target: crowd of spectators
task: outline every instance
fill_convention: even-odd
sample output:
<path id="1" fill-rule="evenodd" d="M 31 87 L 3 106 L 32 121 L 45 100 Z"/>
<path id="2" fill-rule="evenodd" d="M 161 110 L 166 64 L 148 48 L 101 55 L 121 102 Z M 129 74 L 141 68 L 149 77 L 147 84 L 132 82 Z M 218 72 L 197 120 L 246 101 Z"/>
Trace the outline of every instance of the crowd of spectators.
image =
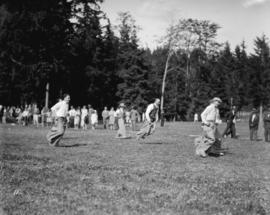
<path id="1" fill-rule="evenodd" d="M 56 118 L 53 113 L 49 108 L 43 107 L 39 108 L 37 104 L 27 104 L 23 106 L 4 106 L 0 105 L 0 122 L 4 124 L 9 123 L 27 126 L 31 125 L 37 127 L 49 127 L 55 125 Z M 104 129 L 116 130 L 118 129 L 116 109 L 112 107 L 108 110 L 106 106 L 99 116 L 97 111 L 90 105 L 85 105 L 81 107 L 79 105 L 78 107 L 70 106 L 70 107 L 67 119 L 67 128 L 80 129 L 86 130 L 89 129 L 96 129 L 99 123 Z M 125 114 L 125 125 L 134 128 L 134 123 L 142 121 L 144 117 L 144 115 L 139 114 L 135 107 L 131 107 L 126 109 Z"/>

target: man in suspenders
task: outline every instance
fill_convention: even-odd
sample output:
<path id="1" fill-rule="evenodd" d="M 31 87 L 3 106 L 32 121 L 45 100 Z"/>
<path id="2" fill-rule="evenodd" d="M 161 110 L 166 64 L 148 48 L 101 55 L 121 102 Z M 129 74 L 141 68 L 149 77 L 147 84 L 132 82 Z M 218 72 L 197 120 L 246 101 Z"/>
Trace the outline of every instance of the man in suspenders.
<path id="1" fill-rule="evenodd" d="M 158 120 L 158 114 L 160 102 L 160 99 L 155 99 L 155 102 L 151 104 L 149 104 L 146 110 L 145 115 L 145 121 L 139 132 L 137 134 L 137 140 L 142 139 L 146 138 L 145 137 L 150 135 L 155 131 L 156 123 Z"/>

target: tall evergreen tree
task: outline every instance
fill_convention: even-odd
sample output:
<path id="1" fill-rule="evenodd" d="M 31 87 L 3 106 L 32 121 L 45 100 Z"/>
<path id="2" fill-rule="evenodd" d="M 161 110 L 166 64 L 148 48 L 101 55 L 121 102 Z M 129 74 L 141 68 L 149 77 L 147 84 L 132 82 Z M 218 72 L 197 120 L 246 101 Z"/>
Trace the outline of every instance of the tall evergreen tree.
<path id="1" fill-rule="evenodd" d="M 121 78 L 121 82 L 118 86 L 118 90 L 117 95 L 128 105 L 135 105 L 141 107 L 145 107 L 148 102 L 149 104 L 149 89 L 147 80 L 148 78 L 148 71 L 151 69 L 150 66 L 151 65 L 146 51 L 138 48 L 138 43 L 137 34 L 138 28 L 135 24 L 135 21 L 130 14 L 125 12 L 119 14 L 120 23 L 118 27 L 120 33 L 119 48 L 118 62 L 119 68 L 119 77 Z"/>

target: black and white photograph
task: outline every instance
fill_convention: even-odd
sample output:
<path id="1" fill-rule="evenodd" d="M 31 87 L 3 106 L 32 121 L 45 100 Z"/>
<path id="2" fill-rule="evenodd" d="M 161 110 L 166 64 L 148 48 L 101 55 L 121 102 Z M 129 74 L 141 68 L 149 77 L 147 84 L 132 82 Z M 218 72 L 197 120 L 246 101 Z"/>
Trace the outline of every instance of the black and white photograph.
<path id="1" fill-rule="evenodd" d="M 0 215 L 160 215 L 270 215 L 270 0 L 0 0 Z"/>

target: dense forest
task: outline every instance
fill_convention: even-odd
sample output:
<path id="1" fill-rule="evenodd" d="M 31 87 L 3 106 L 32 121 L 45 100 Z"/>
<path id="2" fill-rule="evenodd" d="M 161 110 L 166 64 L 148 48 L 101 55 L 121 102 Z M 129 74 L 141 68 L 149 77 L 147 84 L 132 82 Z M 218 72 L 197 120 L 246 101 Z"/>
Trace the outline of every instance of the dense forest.
<path id="1" fill-rule="evenodd" d="M 241 109 L 249 109 L 260 104 L 268 105 L 270 93 L 270 59 L 268 39 L 266 35 L 259 35 L 254 40 L 254 53 L 249 55 L 246 51 L 245 41 L 235 47 L 230 47 L 229 41 L 222 44 L 216 41 L 218 30 L 223 27 L 209 20 L 181 19 L 174 25 L 168 26 L 167 33 L 160 41 L 160 45 L 153 51 L 139 46 L 139 39 L 137 35 L 139 28 L 131 14 L 127 12 L 121 12 L 117 23 L 112 23 L 100 7 L 102 0 L 1 0 L 0 7 L 0 105 L 21 105 L 34 102 L 41 106 L 45 104 L 45 88 L 49 85 L 49 103 L 50 107 L 63 93 L 69 93 L 71 97 L 71 103 L 75 106 L 90 104 L 100 111 L 105 106 L 115 106 L 120 102 L 137 106 L 140 111 L 145 109 L 146 105 L 157 97 L 161 98 L 162 83 L 166 71 L 164 98 L 164 106 L 165 116 L 171 116 L 181 120 L 188 120 L 196 112 L 200 112 L 212 97 L 217 96 L 223 100 L 221 113 L 229 109 L 231 104 L 235 104 Z"/>

